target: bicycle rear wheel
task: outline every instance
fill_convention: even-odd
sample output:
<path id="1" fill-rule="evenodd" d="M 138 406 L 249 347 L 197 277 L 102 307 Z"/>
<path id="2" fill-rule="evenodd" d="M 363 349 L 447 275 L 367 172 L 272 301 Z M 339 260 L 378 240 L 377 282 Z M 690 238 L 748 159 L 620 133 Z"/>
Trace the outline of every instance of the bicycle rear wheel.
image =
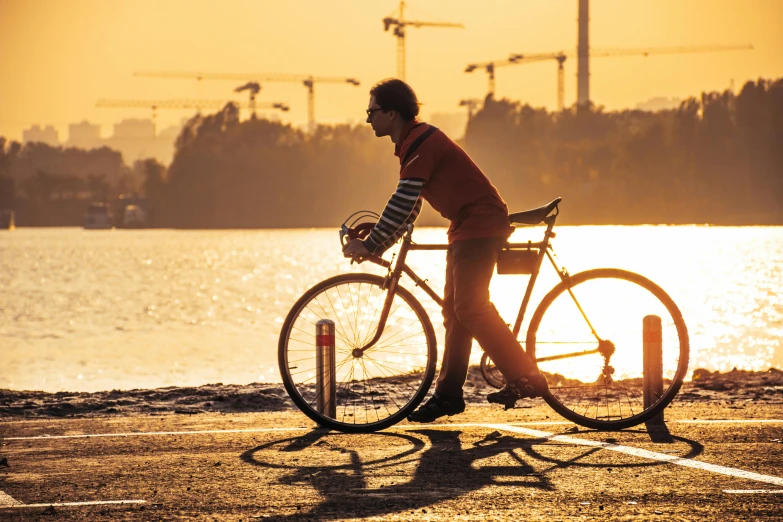
<path id="1" fill-rule="evenodd" d="M 379 340 L 362 354 L 353 351 L 366 345 L 375 334 L 387 293 L 383 286 L 384 278 L 370 274 L 345 274 L 328 279 L 311 288 L 296 302 L 284 322 L 279 339 L 278 360 L 284 386 L 297 407 L 319 425 L 344 432 L 371 432 L 391 426 L 405 418 L 421 401 L 428 391 L 434 376 L 437 353 L 434 329 L 424 309 L 410 292 L 397 286 L 383 333 Z M 335 330 L 334 385 L 334 409 L 323 408 L 324 385 L 319 384 L 319 364 L 316 352 L 316 323 L 324 318 L 333 321 Z"/>
<path id="2" fill-rule="evenodd" d="M 526 351 L 547 379 L 551 391 L 544 398 L 549 405 L 564 417 L 578 424 L 595 429 L 621 429 L 639 424 L 661 412 L 674 398 L 680 387 L 688 367 L 689 345 L 687 329 L 680 311 L 671 298 L 653 282 L 635 273 L 616 269 L 597 269 L 579 273 L 556 285 L 543 299 L 531 319 L 526 339 Z M 643 318 L 650 314 L 661 318 L 662 371 L 663 391 L 644 400 Z"/>

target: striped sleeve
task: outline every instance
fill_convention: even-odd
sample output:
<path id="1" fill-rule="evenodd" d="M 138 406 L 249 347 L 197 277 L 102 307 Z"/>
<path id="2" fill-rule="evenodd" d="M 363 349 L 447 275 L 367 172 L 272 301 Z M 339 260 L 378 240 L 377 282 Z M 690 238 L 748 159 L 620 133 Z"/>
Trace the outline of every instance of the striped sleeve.
<path id="1" fill-rule="evenodd" d="M 379 221 L 372 230 L 367 239 L 362 242 L 371 254 L 380 254 L 393 245 L 404 233 L 407 225 L 414 222 L 418 216 L 422 206 L 422 199 L 420 195 L 426 180 L 418 178 L 408 178 L 400 180 L 396 190 L 387 203 L 380 217 Z"/>

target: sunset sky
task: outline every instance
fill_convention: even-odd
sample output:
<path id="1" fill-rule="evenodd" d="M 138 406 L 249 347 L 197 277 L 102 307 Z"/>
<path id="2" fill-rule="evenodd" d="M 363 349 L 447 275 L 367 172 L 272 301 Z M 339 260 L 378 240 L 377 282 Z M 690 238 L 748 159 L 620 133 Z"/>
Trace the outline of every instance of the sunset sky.
<path id="1" fill-rule="evenodd" d="M 247 99 L 232 92 L 241 82 L 138 78 L 132 73 L 143 70 L 241 73 L 260 72 L 356 77 L 362 85 L 317 84 L 315 112 L 318 122 L 361 121 L 371 83 L 396 74 L 396 40 L 383 29 L 382 18 L 397 12 L 397 0 L 274 0 L 0 0 L 0 135 L 19 140 L 31 124 L 55 125 L 61 141 L 67 140 L 67 124 L 85 120 L 102 125 L 102 136 L 111 135 L 112 125 L 124 118 L 149 118 L 151 110 L 95 108 L 97 99 L 167 99 L 172 98 Z M 590 43 L 592 49 L 747 44 L 755 46 L 751 51 L 592 59 L 591 66 L 591 99 L 610 110 L 631 107 L 657 96 L 685 98 L 705 90 L 726 90 L 732 81 L 738 89 L 748 79 L 783 77 L 783 0 L 591 0 Z M 467 75 L 463 70 L 468 63 L 504 59 L 510 54 L 575 50 L 577 37 L 577 0 L 408 0 L 405 18 L 465 23 L 465 29 L 409 28 L 407 42 L 407 78 L 424 104 L 423 114 L 459 112 L 458 100 L 486 94 L 487 76 L 482 70 Z M 497 95 L 552 109 L 556 108 L 556 63 L 543 62 L 497 69 Z M 292 109 L 281 120 L 302 125 L 307 118 L 306 89 L 297 83 L 265 83 L 257 100 L 288 103 Z M 576 60 L 566 61 L 566 104 L 573 105 L 576 95 Z M 159 111 L 158 129 L 180 121 L 188 111 Z"/>

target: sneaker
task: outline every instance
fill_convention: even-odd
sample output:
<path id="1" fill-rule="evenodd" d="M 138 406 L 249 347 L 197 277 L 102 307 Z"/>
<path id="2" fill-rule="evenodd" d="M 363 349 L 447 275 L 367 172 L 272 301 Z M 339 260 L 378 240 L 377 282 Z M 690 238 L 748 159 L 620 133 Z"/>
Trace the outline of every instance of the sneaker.
<path id="1" fill-rule="evenodd" d="M 501 390 L 487 395 L 488 402 L 500 404 L 504 405 L 505 410 L 512 409 L 518 399 L 540 397 L 549 390 L 545 377 L 540 373 L 533 376 L 523 377 L 515 381 L 506 384 Z"/>
<path id="2" fill-rule="evenodd" d="M 407 417 L 407 421 L 422 423 L 427 423 L 432 422 L 441 417 L 446 415 L 450 416 L 464 412 L 465 408 L 465 403 L 463 398 L 442 395 L 436 392 L 430 398 L 427 402 Z"/>

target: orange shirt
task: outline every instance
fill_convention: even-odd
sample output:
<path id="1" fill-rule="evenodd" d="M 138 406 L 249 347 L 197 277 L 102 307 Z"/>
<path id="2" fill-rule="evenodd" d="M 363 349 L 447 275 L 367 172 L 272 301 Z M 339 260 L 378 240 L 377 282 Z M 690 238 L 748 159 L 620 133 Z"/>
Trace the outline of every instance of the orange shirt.
<path id="1" fill-rule="evenodd" d="M 426 180 L 421 195 L 431 206 L 450 222 L 448 233 L 449 243 L 460 240 L 499 236 L 508 237 L 514 229 L 509 222 L 507 206 L 492 183 L 464 150 L 441 131 L 436 130 L 408 155 L 412 144 L 432 126 L 413 120 L 407 124 L 395 149 L 395 154 L 401 161 L 400 179 L 417 178 Z"/>

